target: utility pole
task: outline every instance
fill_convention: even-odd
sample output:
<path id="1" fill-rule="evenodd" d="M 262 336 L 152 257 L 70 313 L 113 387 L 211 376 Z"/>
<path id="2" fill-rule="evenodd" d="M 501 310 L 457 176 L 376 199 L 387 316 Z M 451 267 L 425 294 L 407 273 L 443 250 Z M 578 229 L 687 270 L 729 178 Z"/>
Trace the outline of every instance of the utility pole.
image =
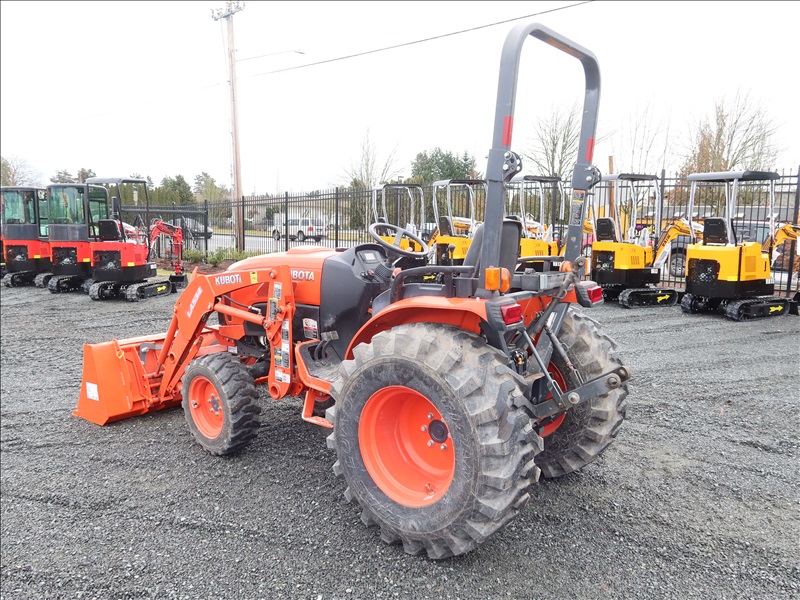
<path id="1" fill-rule="evenodd" d="M 238 135 L 238 121 L 236 83 L 234 34 L 232 16 L 244 8 L 244 2 L 228 1 L 225 9 L 212 9 L 212 18 L 216 20 L 225 19 L 227 23 L 227 30 L 230 82 L 232 135 L 234 170 L 234 188 L 232 196 L 232 209 L 234 213 L 236 248 L 239 252 L 244 252 L 245 242 L 243 191 L 242 185 Z"/>

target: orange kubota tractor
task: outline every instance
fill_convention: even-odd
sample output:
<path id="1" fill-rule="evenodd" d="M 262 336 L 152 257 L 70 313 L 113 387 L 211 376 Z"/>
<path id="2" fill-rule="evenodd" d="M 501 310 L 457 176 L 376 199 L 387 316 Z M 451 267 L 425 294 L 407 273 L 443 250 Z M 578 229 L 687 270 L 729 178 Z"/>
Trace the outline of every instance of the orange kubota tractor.
<path id="1" fill-rule="evenodd" d="M 333 472 L 345 479 L 345 497 L 359 505 L 364 522 L 379 527 L 383 541 L 401 543 L 406 552 L 438 558 L 467 553 L 507 525 L 525 505 L 539 476 L 556 477 L 582 469 L 609 446 L 624 421 L 629 372 L 618 357 L 616 344 L 575 303 L 587 308 L 602 301 L 602 289 L 591 281 L 579 281 L 567 265 L 579 258 L 588 192 L 600 176 L 591 163 L 599 93 L 599 69 L 593 53 L 536 23 L 516 26 L 507 37 L 502 54 L 492 149 L 488 155 L 486 215 L 461 266 L 426 264 L 399 270 L 395 264 L 404 256 L 426 257 L 429 249 L 421 238 L 397 225 L 381 224 L 395 232 L 391 242 L 380 237 L 377 222 L 368 228 L 374 241 L 345 249 L 306 247 L 244 259 L 220 274 L 194 276 L 178 298 L 167 333 L 86 345 L 80 395 L 74 414 L 100 425 L 181 404 L 192 436 L 209 454 L 224 455 L 243 449 L 258 434 L 261 409 L 256 386 L 265 385 L 271 398 L 302 397 L 302 419 L 333 430 L 327 441 L 337 456 Z M 505 184 L 522 169 L 519 156 L 510 149 L 517 74 L 523 43 L 533 36 L 579 59 L 585 70 L 586 88 L 578 161 L 574 173 L 564 269 L 554 272 L 516 271 L 521 234 L 519 221 L 504 219 Z M 400 247 L 405 238 L 422 248 Z"/>

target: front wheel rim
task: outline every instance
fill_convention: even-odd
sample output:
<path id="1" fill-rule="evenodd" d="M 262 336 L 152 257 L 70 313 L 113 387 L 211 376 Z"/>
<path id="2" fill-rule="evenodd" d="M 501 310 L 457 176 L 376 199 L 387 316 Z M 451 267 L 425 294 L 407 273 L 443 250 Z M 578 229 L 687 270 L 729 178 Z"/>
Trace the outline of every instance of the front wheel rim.
<path id="1" fill-rule="evenodd" d="M 204 376 L 198 376 L 193 379 L 189 387 L 189 402 L 192 418 L 199 432 L 207 438 L 214 439 L 222 433 L 224 422 L 224 412 L 218 391 L 212 382 Z"/>
<path id="2" fill-rule="evenodd" d="M 373 481 L 384 494 L 401 505 L 415 508 L 431 505 L 444 496 L 452 482 L 455 470 L 455 452 L 449 430 L 440 412 L 423 394 L 404 386 L 389 386 L 374 393 L 367 401 L 362 410 L 359 425 L 359 444 L 364 464 Z"/>

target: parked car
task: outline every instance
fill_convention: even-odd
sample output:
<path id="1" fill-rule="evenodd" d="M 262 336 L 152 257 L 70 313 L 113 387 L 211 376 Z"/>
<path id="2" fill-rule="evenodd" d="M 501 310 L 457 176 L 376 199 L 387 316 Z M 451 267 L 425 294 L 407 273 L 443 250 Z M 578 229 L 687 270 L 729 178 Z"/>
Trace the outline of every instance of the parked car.
<path id="1" fill-rule="evenodd" d="M 203 223 L 194 219 L 186 217 L 177 217 L 167 222 L 174 225 L 183 227 L 185 232 L 188 231 L 187 237 L 189 235 L 195 238 L 201 238 L 210 239 L 213 234 L 213 230 L 210 226 L 205 227 Z"/>
<path id="2" fill-rule="evenodd" d="M 301 218 L 291 218 L 287 220 L 286 227 L 290 240 L 301 242 L 311 239 L 317 242 L 328 237 L 328 228 L 323 219 L 312 217 L 305 217 Z M 279 240 L 284 230 L 283 226 L 273 229 L 273 235 L 274 239 Z"/>

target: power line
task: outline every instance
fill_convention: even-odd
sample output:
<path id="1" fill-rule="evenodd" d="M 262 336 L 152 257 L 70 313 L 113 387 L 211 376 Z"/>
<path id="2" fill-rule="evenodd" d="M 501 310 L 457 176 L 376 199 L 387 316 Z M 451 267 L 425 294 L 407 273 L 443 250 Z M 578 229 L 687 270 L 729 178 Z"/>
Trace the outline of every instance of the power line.
<path id="1" fill-rule="evenodd" d="M 524 19 L 535 17 L 560 11 L 593 2 L 595 0 L 584 0 L 584 1 L 573 4 L 505 20 L 431 37 L 377 49 L 362 52 L 344 56 L 291 67 L 264 72 L 242 77 L 239 79 L 245 79 L 291 71 L 349 59 L 414 45 L 437 40 L 453 36 L 476 31 Z"/>

